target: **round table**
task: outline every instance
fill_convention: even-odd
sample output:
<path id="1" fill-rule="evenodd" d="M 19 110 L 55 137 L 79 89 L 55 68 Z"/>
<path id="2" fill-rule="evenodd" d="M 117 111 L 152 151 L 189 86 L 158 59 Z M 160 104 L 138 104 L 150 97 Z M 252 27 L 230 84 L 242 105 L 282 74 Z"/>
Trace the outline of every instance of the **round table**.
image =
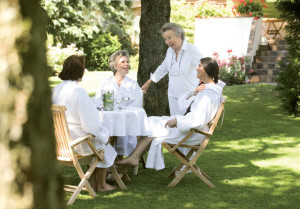
<path id="1" fill-rule="evenodd" d="M 151 130 L 147 116 L 146 112 L 143 108 L 133 107 L 126 107 L 126 109 L 110 111 L 99 111 L 99 116 L 100 120 L 107 129 L 109 129 L 110 135 L 111 136 L 147 136 L 151 135 Z"/>

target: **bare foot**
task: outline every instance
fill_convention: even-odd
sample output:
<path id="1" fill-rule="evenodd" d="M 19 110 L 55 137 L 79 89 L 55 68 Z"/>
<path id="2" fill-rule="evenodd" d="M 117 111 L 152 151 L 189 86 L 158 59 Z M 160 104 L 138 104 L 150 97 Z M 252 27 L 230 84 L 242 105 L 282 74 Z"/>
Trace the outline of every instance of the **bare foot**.
<path id="1" fill-rule="evenodd" d="M 104 186 L 98 185 L 97 190 L 97 191 L 101 192 L 112 191 L 117 189 L 117 187 L 111 185 L 106 183 Z"/>
<path id="2" fill-rule="evenodd" d="M 127 158 L 126 158 L 120 161 L 116 162 L 117 165 L 124 165 L 133 166 L 137 166 L 139 163 L 139 159 L 136 159 L 129 157 Z"/>

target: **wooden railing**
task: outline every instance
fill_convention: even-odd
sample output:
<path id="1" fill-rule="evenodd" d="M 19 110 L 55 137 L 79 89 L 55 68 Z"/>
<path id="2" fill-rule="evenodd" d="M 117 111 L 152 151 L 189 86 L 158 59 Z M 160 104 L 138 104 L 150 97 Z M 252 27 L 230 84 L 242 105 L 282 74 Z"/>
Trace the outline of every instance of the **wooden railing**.
<path id="1" fill-rule="evenodd" d="M 263 36 L 267 38 L 268 39 L 284 39 L 286 32 L 285 34 L 284 26 L 287 24 L 285 20 L 274 18 L 263 18 L 262 20 Z"/>

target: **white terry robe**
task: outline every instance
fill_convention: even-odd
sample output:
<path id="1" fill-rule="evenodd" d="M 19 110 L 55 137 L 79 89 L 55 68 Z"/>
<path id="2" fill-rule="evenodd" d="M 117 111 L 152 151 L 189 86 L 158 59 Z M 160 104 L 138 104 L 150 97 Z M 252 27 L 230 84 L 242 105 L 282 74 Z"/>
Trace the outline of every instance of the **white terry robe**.
<path id="1" fill-rule="evenodd" d="M 121 105 L 125 106 L 142 107 L 143 103 L 143 94 L 141 89 L 137 82 L 126 76 L 125 76 L 123 81 L 122 81 L 120 87 L 118 84 L 116 78 L 112 76 L 100 84 L 96 93 L 96 94 L 93 99 L 94 103 L 98 106 L 103 103 L 103 98 L 102 97 L 101 90 L 114 90 L 114 97 L 119 99 L 125 96 L 129 97 L 129 101 L 124 102 L 123 101 Z M 135 136 L 118 136 L 117 140 L 114 145 L 118 155 L 122 155 L 127 156 L 135 149 L 137 142 L 137 137 Z"/>
<path id="2" fill-rule="evenodd" d="M 90 98 L 88 94 L 83 88 L 79 87 L 77 81 L 66 80 L 61 83 L 54 88 L 52 92 L 52 103 L 59 105 L 65 105 L 67 109 L 66 114 L 66 118 L 72 140 L 83 136 L 89 133 L 93 134 L 96 137 L 92 139 L 92 142 L 97 149 L 105 149 L 104 158 L 104 162 L 99 162 L 97 167 L 106 168 L 112 166 L 115 160 L 117 154 L 113 147 L 109 144 L 105 145 L 107 143 L 109 136 L 109 130 L 105 128 L 99 119 L 99 114 L 95 106 Z M 85 142 L 75 147 L 75 150 L 80 153 L 89 152 L 90 150 L 86 142 Z"/>
<path id="3" fill-rule="evenodd" d="M 191 128 L 196 128 L 208 131 L 208 123 L 212 120 L 216 113 L 220 105 L 222 89 L 221 87 L 215 84 L 206 84 L 206 88 L 200 93 L 195 96 L 194 101 L 191 106 L 191 112 L 190 112 L 184 116 L 180 115 L 176 115 L 177 123 L 177 128 L 164 128 L 166 122 L 175 117 L 149 117 L 150 124 L 152 133 L 152 137 L 155 137 L 152 142 L 150 148 L 147 159 L 146 166 L 148 168 L 153 168 L 159 170 L 165 168 L 164 160 L 161 143 L 163 142 L 167 142 L 176 144 L 185 137 Z M 187 144 L 191 144 L 192 145 L 201 143 L 204 139 L 204 135 L 195 133 L 184 143 Z"/>

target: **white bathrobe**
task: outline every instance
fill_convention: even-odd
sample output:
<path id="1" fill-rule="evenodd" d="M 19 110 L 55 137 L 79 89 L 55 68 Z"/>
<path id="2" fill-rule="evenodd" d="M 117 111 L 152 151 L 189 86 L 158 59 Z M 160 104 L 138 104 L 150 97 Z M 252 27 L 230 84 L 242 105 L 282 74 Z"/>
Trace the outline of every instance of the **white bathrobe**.
<path id="1" fill-rule="evenodd" d="M 114 76 L 111 77 L 100 84 L 97 91 L 95 96 L 93 99 L 94 103 L 98 106 L 103 103 L 103 98 L 102 97 L 101 90 L 114 90 L 114 98 L 120 100 L 123 96 L 129 97 L 129 101 L 123 102 L 122 102 L 121 106 L 125 106 L 142 107 L 143 103 L 143 94 L 141 89 L 137 82 L 133 80 L 126 76 L 125 77 L 120 86 L 118 84 Z M 118 138 L 114 145 L 117 152 L 120 155 L 128 156 L 135 149 L 137 142 L 137 137 L 135 136 L 118 136 Z"/>
<path id="2" fill-rule="evenodd" d="M 153 168 L 159 170 L 165 168 L 164 160 L 162 151 L 161 142 L 167 142 L 176 144 L 185 137 L 191 128 L 196 128 L 208 131 L 208 123 L 212 120 L 216 113 L 220 105 L 222 93 L 222 89 L 219 85 L 213 84 L 206 84 L 206 88 L 200 93 L 195 96 L 194 101 L 191 106 L 191 112 L 190 112 L 184 116 L 180 115 L 176 115 L 177 123 L 177 128 L 164 128 L 166 122 L 175 117 L 149 117 L 150 125 L 151 125 L 152 137 L 155 137 L 152 142 L 148 155 L 146 166 L 148 168 Z M 197 133 L 194 133 L 184 144 L 192 144 L 190 145 L 198 144 L 202 142 L 205 136 Z"/>
<path id="3" fill-rule="evenodd" d="M 117 154 L 113 147 L 109 144 L 105 145 L 107 143 L 109 136 L 109 130 L 105 128 L 99 119 L 98 112 L 95 105 L 94 105 L 87 92 L 83 88 L 79 87 L 77 81 L 73 81 L 67 80 L 58 85 L 53 89 L 52 94 L 52 103 L 59 105 L 65 105 L 67 109 L 66 114 L 66 118 L 70 132 L 72 140 L 83 136 L 89 133 L 93 134 L 95 138 L 91 140 L 97 149 L 105 149 L 104 158 L 104 162 L 100 162 L 96 167 L 106 168 L 112 166 L 115 160 Z M 86 142 L 85 142 L 75 147 L 75 150 L 80 153 L 89 152 L 90 150 Z"/>

